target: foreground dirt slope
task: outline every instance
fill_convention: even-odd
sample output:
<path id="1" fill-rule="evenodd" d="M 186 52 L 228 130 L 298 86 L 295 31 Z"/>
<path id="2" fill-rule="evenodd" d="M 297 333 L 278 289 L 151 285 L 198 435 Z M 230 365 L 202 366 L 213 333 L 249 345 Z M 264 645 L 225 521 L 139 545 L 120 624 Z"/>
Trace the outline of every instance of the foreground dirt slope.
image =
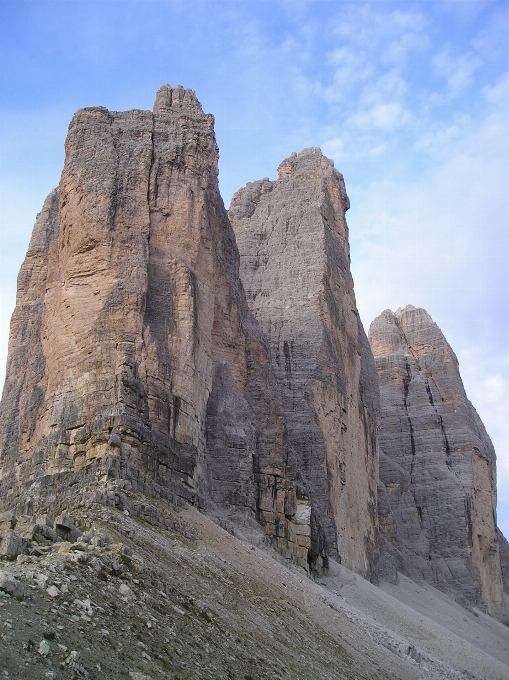
<path id="1" fill-rule="evenodd" d="M 498 660 L 440 626 L 334 562 L 329 576 L 318 583 L 311 580 L 302 569 L 287 566 L 266 547 L 260 530 L 251 526 L 236 528 L 223 521 L 233 535 L 191 507 L 176 513 L 127 494 L 116 509 L 104 506 L 90 507 L 71 513 L 74 522 L 85 533 L 74 544 L 66 541 L 31 549 L 32 555 L 20 555 L 16 561 L 2 560 L 0 569 L 13 575 L 24 589 L 24 599 L 0 592 L 0 669 L 6 677 L 29 680 L 37 678 L 174 678 L 307 679 L 324 678 L 365 679 L 385 678 L 420 679 L 509 678 L 509 662 L 498 649 Z M 509 631 L 502 625 L 497 631 L 502 649 L 509 649 Z M 156 527 L 132 515 L 141 506 L 147 519 L 158 518 Z M 487 629 L 480 620 L 476 635 L 484 637 Z M 463 609 L 464 617 L 474 617 Z"/>

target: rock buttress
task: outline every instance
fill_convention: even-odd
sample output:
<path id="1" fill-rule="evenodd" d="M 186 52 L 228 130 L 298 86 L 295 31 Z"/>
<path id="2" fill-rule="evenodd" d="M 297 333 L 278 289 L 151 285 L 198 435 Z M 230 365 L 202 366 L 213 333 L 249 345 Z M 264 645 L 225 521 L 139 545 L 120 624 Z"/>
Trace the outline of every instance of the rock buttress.
<path id="1" fill-rule="evenodd" d="M 381 398 L 380 455 L 381 508 L 380 525 L 384 542 L 385 561 L 412 578 L 423 579 L 467 604 L 484 604 L 490 613 L 498 613 L 502 605 L 502 579 L 495 517 L 496 501 L 495 452 L 481 420 L 466 396 L 460 375 L 457 358 L 438 327 L 425 310 L 408 306 L 394 313 L 387 309 L 371 323 L 369 335 L 379 377 Z"/>
<path id="2" fill-rule="evenodd" d="M 299 535 L 296 498 L 288 473 L 293 466 L 288 458 L 284 419 L 266 343 L 247 306 L 238 275 L 239 258 L 234 235 L 217 188 L 217 152 L 212 116 L 204 113 L 192 90 L 164 86 L 158 92 L 153 112 L 136 110 L 119 113 L 98 107 L 79 110 L 71 122 L 66 143 L 66 157 L 59 188 L 50 194 L 36 223 L 30 247 L 19 276 L 17 302 L 12 322 L 6 384 L 1 407 L 0 504 L 47 506 L 50 494 L 57 494 L 89 470 L 98 479 L 108 476 L 128 478 L 137 488 L 202 504 L 213 503 L 254 513 L 277 544 L 306 563 L 307 549 Z"/>
<path id="3" fill-rule="evenodd" d="M 350 269 L 348 234 L 345 213 L 349 206 L 342 176 L 318 149 L 306 149 L 298 155 L 294 154 L 279 166 L 279 180 L 272 182 L 267 179 L 248 184 L 233 197 L 229 212 L 241 256 L 241 276 L 249 306 L 269 340 L 273 365 L 282 393 L 290 446 L 296 457 L 299 498 L 308 499 L 311 515 L 311 562 L 318 569 L 326 566 L 329 555 L 339 559 L 348 567 L 367 577 L 371 575 L 375 552 L 376 514 L 376 487 L 378 471 L 376 428 L 378 389 L 372 355 L 357 312 Z"/>

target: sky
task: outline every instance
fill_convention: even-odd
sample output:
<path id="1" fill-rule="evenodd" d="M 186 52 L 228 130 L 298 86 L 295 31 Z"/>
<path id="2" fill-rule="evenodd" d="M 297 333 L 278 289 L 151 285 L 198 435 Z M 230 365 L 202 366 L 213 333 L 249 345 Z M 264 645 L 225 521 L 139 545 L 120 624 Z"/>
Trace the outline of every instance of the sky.
<path id="1" fill-rule="evenodd" d="M 205 111 L 214 114 L 220 155 L 220 189 L 227 207 L 233 193 L 247 182 L 266 177 L 275 179 L 280 161 L 308 146 L 319 146 L 343 174 L 352 207 L 347 214 L 357 303 L 365 329 L 381 311 L 411 304 L 425 308 L 439 325 L 457 355 L 466 390 L 492 438 L 498 457 L 498 524 L 509 538 L 509 294 L 508 285 L 509 237 L 507 231 L 509 208 L 509 3 L 505 0 L 347 1 L 207 0 L 64 0 L 0 0 L 0 381 L 3 385 L 9 323 L 15 301 L 16 277 L 25 254 L 35 217 L 49 191 L 58 184 L 64 156 L 63 146 L 69 121 L 79 107 L 102 105 L 112 110 L 151 109 L 157 89 L 164 83 L 194 88 Z"/>

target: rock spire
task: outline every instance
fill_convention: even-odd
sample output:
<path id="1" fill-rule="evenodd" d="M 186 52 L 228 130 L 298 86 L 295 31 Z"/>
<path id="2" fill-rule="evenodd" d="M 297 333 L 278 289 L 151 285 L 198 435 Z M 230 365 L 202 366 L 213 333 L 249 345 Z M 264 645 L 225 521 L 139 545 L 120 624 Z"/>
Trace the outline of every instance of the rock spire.
<path id="1" fill-rule="evenodd" d="M 167 85 L 158 91 L 153 111 L 112 112 L 100 107 L 82 109 L 73 116 L 66 142 L 65 163 L 59 187 L 50 194 L 36 223 L 30 246 L 18 280 L 17 304 L 12 320 L 6 382 L 0 412 L 0 505 L 35 510 L 59 499 L 88 493 L 95 483 L 96 497 L 115 498 L 115 482 L 130 485 L 147 493 L 245 513 L 262 520 L 266 532 L 280 548 L 306 564 L 309 529 L 298 510 L 288 459 L 284 418 L 265 340 L 247 307 L 238 275 L 239 257 L 233 233 L 218 190 L 218 155 L 212 116 L 204 113 L 193 91 Z"/>
<path id="2" fill-rule="evenodd" d="M 329 555 L 338 558 L 347 566 L 369 578 L 375 558 L 377 454 L 376 430 L 378 390 L 373 359 L 357 312 L 350 268 L 348 229 L 345 217 L 349 204 L 342 176 L 317 148 L 309 148 L 284 160 L 279 167 L 279 180 L 265 179 L 248 184 L 233 197 L 229 212 L 241 256 L 240 273 L 249 306 L 269 341 L 272 362 L 283 397 L 283 408 L 288 428 L 288 442 L 296 456 L 298 495 L 309 499 L 311 507 L 311 557 L 319 566 L 326 565 Z"/>
<path id="3" fill-rule="evenodd" d="M 495 520 L 496 502 L 495 452 L 481 420 L 466 396 L 455 355 L 441 331 L 425 310 L 408 305 L 394 313 L 387 309 L 371 323 L 369 335 L 379 377 L 381 398 L 379 514 L 383 540 L 381 565 L 382 575 L 387 577 L 396 568 L 412 578 L 421 579 L 455 596 L 461 603 L 482 604 L 492 613 L 499 613 L 503 605 L 503 588 L 499 547 Z"/>

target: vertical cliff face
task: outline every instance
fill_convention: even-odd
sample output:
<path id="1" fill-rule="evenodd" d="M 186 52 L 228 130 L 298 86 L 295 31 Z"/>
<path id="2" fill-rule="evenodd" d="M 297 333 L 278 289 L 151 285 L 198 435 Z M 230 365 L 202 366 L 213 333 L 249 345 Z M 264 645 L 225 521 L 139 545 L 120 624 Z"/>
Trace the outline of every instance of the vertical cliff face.
<path id="1" fill-rule="evenodd" d="M 284 419 L 265 340 L 248 309 L 238 276 L 239 258 L 234 236 L 217 187 L 217 151 L 211 115 L 204 114 L 192 90 L 164 86 L 157 94 L 154 111 L 111 112 L 103 108 L 80 109 L 71 122 L 66 143 L 66 158 L 59 188 L 49 196 L 37 221 L 29 250 L 19 276 L 17 304 L 12 321 L 6 383 L 0 413 L 0 496 L 2 505 L 26 502 L 28 487 L 38 480 L 89 470 L 127 476 L 142 488 L 160 488 L 195 503 L 211 501 L 255 513 L 282 548 L 302 554 L 293 522 L 297 507 L 287 462 Z"/>
<path id="2" fill-rule="evenodd" d="M 394 314 L 386 309 L 371 325 L 369 335 L 379 377 L 381 398 L 380 457 L 380 524 L 385 540 L 383 564 L 387 570 L 392 566 L 413 578 L 420 578 L 468 603 L 482 603 L 494 614 L 502 607 L 502 576 L 495 518 L 496 496 L 495 452 L 481 420 L 466 396 L 455 355 L 438 327 L 425 310 L 408 306 Z"/>
<path id="3" fill-rule="evenodd" d="M 248 184 L 233 197 L 229 212 L 241 256 L 240 272 L 249 306 L 269 341 L 273 366 L 281 389 L 290 445 L 296 457 L 299 498 L 309 500 L 311 515 L 311 558 L 320 568 L 330 555 L 339 557 L 347 566 L 366 576 L 370 575 L 375 552 L 377 453 L 376 431 L 377 385 L 373 359 L 357 313 L 350 267 L 348 235 L 345 213 L 349 205 L 342 176 L 318 149 L 307 149 L 285 160 L 279 167 L 279 179 L 273 183 L 267 179 Z"/>

